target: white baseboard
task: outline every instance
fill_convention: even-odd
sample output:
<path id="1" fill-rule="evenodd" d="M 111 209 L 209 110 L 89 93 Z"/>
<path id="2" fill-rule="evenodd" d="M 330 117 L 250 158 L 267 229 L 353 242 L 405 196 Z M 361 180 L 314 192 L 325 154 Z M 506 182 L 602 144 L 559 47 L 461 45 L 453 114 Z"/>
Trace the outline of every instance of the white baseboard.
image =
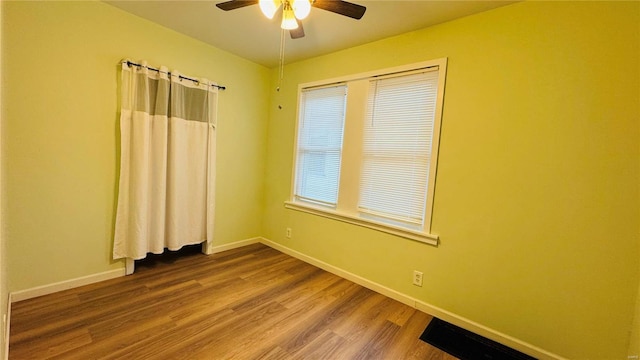
<path id="1" fill-rule="evenodd" d="M 415 307 L 415 299 L 399 292 L 342 269 L 322 261 L 299 252 L 267 239 L 261 238 L 261 242 L 266 245 L 298 259 L 320 268 L 331 273 L 365 287 L 395 300 L 412 307 Z"/>
<path id="2" fill-rule="evenodd" d="M 207 254 L 213 254 L 249 245 L 260 242 L 270 247 L 355 283 L 419 310 L 436 317 L 535 357 L 542 359 L 565 360 L 565 358 L 472 321 L 456 314 L 419 300 L 325 262 L 302 253 L 262 237 L 258 237 L 215 246 L 208 246 Z M 20 301 L 114 278 L 125 276 L 125 269 L 121 268 L 87 276 L 10 293 L 8 302 L 6 330 L 5 356 L 8 356 L 8 344 L 11 303 Z"/>
<path id="3" fill-rule="evenodd" d="M 337 267 L 315 258 L 309 256 L 265 238 L 260 238 L 260 242 L 268 246 L 348 280 L 412 307 L 433 316 L 500 343 L 539 359 L 567 360 L 560 356 L 477 323 L 458 315 L 414 298 Z"/>
<path id="4" fill-rule="evenodd" d="M 121 268 L 108 271 L 50 284 L 19 291 L 13 292 L 9 294 L 11 302 L 16 302 L 61 291 L 86 285 L 119 277 L 125 276 L 126 268 Z M 234 242 L 217 246 L 209 246 L 207 250 L 207 254 L 212 254 L 241 247 L 260 242 L 261 238 L 257 237 Z"/>
<path id="5" fill-rule="evenodd" d="M 9 292 L 8 296 L 5 327 L 4 334 L 4 360 L 8 360 L 9 346 L 10 324 L 11 318 L 11 314 L 12 294 L 10 293 Z"/>
<path id="6" fill-rule="evenodd" d="M 121 268 L 99 273 L 59 282 L 14 292 L 10 294 L 12 303 L 33 298 L 61 291 L 86 285 L 119 277 L 125 276 L 125 269 Z"/>
<path id="7" fill-rule="evenodd" d="M 234 249 L 253 244 L 261 242 L 263 238 L 257 237 L 254 238 L 246 239 L 216 246 L 209 246 L 205 254 L 210 255 L 221 252 Z"/>
<path id="8" fill-rule="evenodd" d="M 567 359 L 525 342 L 505 334 L 443 309 L 416 299 L 416 304 L 415 308 L 431 315 L 445 321 L 502 344 L 514 349 L 522 352 L 539 359 L 567 360 Z"/>

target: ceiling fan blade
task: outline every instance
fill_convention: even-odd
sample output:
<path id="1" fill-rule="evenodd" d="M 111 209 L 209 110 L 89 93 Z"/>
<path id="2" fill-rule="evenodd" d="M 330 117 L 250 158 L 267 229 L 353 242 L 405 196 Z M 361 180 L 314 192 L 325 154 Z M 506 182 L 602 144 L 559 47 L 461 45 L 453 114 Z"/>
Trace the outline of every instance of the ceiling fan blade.
<path id="1" fill-rule="evenodd" d="M 293 29 L 289 31 L 291 39 L 296 39 L 304 37 L 305 35 L 302 23 L 299 19 L 296 19 L 296 20 L 298 24 L 298 28 L 297 29 Z"/>
<path id="2" fill-rule="evenodd" d="M 227 11 L 236 9 L 256 4 L 258 3 L 258 0 L 232 0 L 230 1 L 223 2 L 221 3 L 217 3 L 216 6 L 220 9 Z"/>
<path id="3" fill-rule="evenodd" d="M 339 0 L 316 0 L 312 2 L 312 6 L 349 17 L 355 19 L 361 19 L 364 14 L 366 10 L 366 7 L 356 4 L 345 1 Z"/>

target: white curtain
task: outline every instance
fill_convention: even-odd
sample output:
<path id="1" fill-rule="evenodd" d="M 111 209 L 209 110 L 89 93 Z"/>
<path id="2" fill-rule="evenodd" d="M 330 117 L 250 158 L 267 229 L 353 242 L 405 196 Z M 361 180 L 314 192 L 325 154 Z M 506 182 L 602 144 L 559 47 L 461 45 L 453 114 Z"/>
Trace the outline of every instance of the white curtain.
<path id="1" fill-rule="evenodd" d="M 116 217 L 113 258 L 143 259 L 149 253 L 162 253 L 165 248 L 176 250 L 184 246 L 212 240 L 214 216 L 215 152 L 215 131 L 218 89 L 205 79 L 194 81 L 184 78 L 176 71 L 169 72 L 165 66 L 156 71 L 147 68 L 145 62 L 139 62 L 142 66 L 131 65 L 123 60 L 122 67 L 122 100 L 120 121 L 121 137 L 121 161 L 117 213 Z"/>

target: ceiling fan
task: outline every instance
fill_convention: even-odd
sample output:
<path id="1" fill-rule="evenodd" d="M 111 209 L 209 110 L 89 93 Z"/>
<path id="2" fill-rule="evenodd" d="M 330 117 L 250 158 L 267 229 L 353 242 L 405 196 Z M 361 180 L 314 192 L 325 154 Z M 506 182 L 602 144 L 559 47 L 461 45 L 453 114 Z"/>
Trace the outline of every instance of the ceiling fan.
<path id="1" fill-rule="evenodd" d="M 359 20 L 365 13 L 367 7 L 345 1 L 339 0 L 232 0 L 224 2 L 218 3 L 215 5 L 224 11 L 228 11 L 256 4 L 259 4 L 263 14 L 269 18 L 273 18 L 278 9 L 282 6 L 282 19 L 281 28 L 289 31 L 292 39 L 304 37 L 304 31 L 300 20 L 304 19 L 309 14 L 311 7 L 318 8 Z"/>

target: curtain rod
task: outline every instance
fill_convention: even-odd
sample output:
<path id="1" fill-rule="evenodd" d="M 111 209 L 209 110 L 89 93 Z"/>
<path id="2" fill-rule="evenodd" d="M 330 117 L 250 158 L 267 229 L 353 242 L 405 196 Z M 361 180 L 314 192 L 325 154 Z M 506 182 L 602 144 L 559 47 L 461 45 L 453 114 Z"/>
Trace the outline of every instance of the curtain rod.
<path id="1" fill-rule="evenodd" d="M 159 69 L 144 65 L 135 63 L 130 61 L 123 61 L 123 63 L 125 63 L 129 66 L 145 67 L 147 69 L 161 73 L 166 73 L 167 75 L 171 75 L 171 72 L 164 72 Z M 179 75 L 179 78 L 192 81 L 196 83 L 197 83 L 201 82 L 197 79 L 195 79 Z M 226 90 L 226 87 L 224 86 L 213 84 L 208 84 L 221 90 Z"/>

